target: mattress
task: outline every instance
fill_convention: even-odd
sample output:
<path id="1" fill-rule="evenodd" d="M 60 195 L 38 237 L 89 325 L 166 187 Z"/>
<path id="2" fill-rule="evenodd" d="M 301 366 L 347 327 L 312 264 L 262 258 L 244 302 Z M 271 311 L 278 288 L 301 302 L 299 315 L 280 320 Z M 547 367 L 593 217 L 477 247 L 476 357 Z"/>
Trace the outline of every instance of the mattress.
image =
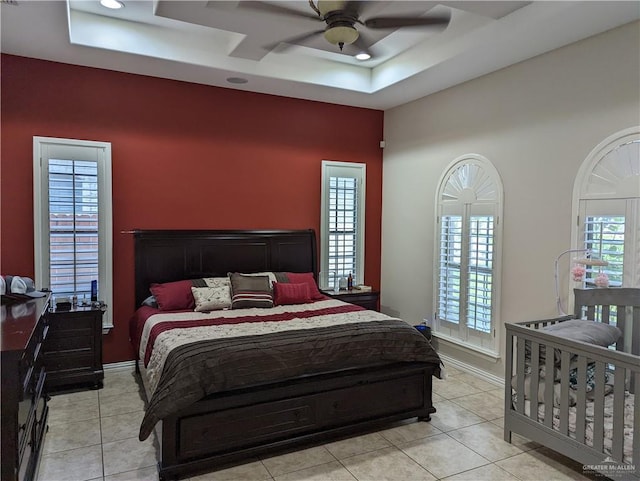
<path id="1" fill-rule="evenodd" d="M 634 409 L 634 395 L 626 391 L 624 402 L 624 433 L 623 462 L 629 464 L 633 463 L 632 455 L 633 433 Z M 605 453 L 610 456 L 612 452 L 613 426 L 614 398 L 614 394 L 610 393 L 605 396 L 604 403 L 604 436 L 603 443 Z M 594 413 L 595 403 L 592 399 L 586 402 L 585 421 L 585 440 L 584 444 L 593 448 L 594 434 Z M 574 439 L 576 430 L 577 410 L 576 406 L 569 406 L 569 436 Z M 553 429 L 559 431 L 560 427 L 560 407 L 553 406 Z M 538 422 L 543 423 L 545 416 L 545 404 L 538 404 Z M 529 400 L 525 400 L 525 415 L 530 416 L 531 409 Z"/>

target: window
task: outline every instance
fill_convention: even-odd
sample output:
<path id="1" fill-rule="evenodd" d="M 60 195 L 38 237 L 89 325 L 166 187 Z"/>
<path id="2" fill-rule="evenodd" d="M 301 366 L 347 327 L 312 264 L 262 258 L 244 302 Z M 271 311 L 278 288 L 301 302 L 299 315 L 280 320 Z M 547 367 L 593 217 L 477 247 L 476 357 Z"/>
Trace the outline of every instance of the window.
<path id="1" fill-rule="evenodd" d="M 572 232 L 572 245 L 579 249 L 590 249 L 594 255 L 608 262 L 606 267 L 588 267 L 585 279 L 585 287 L 593 287 L 596 276 L 604 272 L 608 277 L 610 286 L 632 287 L 640 285 L 640 130 L 636 127 L 615 134 L 606 139 L 593 150 L 585 160 L 576 178 L 573 203 L 574 217 L 577 221 Z"/>
<path id="2" fill-rule="evenodd" d="M 362 284 L 364 280 L 364 226 L 366 164 L 326 161 L 322 161 L 321 256 L 321 269 L 320 284 L 322 288 L 334 288 L 337 280 L 352 275 L 354 284 Z"/>
<path id="3" fill-rule="evenodd" d="M 90 299 L 91 281 L 98 281 L 99 299 L 111 306 L 112 296 L 112 270 L 111 183 L 111 148 L 109 143 L 38 137 L 34 137 L 34 187 L 35 259 L 36 283 L 41 286 L 48 286 L 56 297 L 69 297 L 75 295 L 80 299 Z M 111 308 L 104 317 L 104 327 L 112 327 Z"/>
<path id="4" fill-rule="evenodd" d="M 436 257 L 438 264 L 435 274 L 435 332 L 441 337 L 486 353 L 495 357 L 498 345 L 496 327 L 498 312 L 497 290 L 499 282 L 499 242 L 501 231 L 502 188 L 500 178 L 491 163 L 483 157 L 471 154 L 454 160 L 440 180 L 436 201 Z"/>

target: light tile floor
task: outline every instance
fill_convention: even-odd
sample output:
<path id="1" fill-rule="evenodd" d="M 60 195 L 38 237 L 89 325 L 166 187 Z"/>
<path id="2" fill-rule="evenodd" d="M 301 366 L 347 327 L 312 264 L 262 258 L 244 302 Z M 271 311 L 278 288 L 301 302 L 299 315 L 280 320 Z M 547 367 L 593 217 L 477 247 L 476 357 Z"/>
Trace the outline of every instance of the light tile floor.
<path id="1" fill-rule="evenodd" d="M 450 367 L 447 380 L 434 380 L 434 403 L 438 411 L 429 422 L 408 422 L 385 430 L 277 456 L 264 457 L 232 468 L 190 478 L 191 481 L 383 481 L 483 480 L 498 481 L 583 480 L 594 479 L 582 475 L 582 466 L 546 448 L 514 434 L 513 445 L 503 442 L 503 391 L 492 384 Z M 103 389 L 55 395 L 50 402 L 49 429 L 40 466 L 38 481 L 153 481 L 158 479 L 156 468 L 156 446 L 152 438 L 140 443 L 137 436 L 144 406 L 134 374 L 128 370 L 107 370 Z"/>

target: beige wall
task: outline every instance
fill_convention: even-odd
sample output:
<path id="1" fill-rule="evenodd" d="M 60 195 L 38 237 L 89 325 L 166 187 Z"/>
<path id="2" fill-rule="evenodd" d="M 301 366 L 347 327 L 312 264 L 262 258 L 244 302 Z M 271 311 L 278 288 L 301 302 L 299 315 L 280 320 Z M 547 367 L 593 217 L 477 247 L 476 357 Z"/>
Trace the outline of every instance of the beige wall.
<path id="1" fill-rule="evenodd" d="M 572 184 L 581 164 L 594 147 L 611 134 L 640 123 L 640 23 L 635 22 L 385 112 L 385 142 L 383 169 L 383 206 L 381 304 L 384 311 L 414 323 L 433 315 L 434 196 L 440 176 L 451 161 L 463 154 L 474 153 L 487 157 L 496 167 L 504 184 L 503 255 L 502 284 L 500 291 L 500 353 L 504 353 L 504 322 L 546 318 L 556 316 L 553 277 L 554 258 L 570 246 Z M 503 376 L 503 365 L 440 341 L 441 352 L 496 375 Z"/>

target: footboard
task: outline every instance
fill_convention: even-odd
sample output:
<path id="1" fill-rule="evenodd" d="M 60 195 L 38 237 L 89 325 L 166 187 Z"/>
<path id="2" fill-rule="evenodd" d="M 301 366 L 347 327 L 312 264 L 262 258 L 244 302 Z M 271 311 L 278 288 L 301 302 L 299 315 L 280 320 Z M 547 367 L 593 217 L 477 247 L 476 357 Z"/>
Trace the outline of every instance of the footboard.
<path id="1" fill-rule="evenodd" d="M 210 396 L 174 416 L 164 419 L 159 435 L 162 457 L 158 470 L 162 479 L 174 479 L 205 470 L 210 470 L 258 455 L 290 447 L 298 447 L 372 429 L 386 423 L 414 417 L 428 420 L 434 411 L 431 398 L 434 364 L 410 363 L 332 373 Z"/>
<path id="2" fill-rule="evenodd" d="M 616 479 L 640 480 L 640 438 L 632 434 L 640 431 L 640 404 L 634 401 L 634 396 L 629 390 L 631 385 L 640 386 L 640 356 L 554 336 L 540 328 L 547 325 L 567 321 L 570 317 L 506 325 L 505 421 L 504 426 L 505 441 L 510 442 L 512 433 L 517 433 L 563 454 L 585 465 L 585 471 L 594 471 Z"/>

